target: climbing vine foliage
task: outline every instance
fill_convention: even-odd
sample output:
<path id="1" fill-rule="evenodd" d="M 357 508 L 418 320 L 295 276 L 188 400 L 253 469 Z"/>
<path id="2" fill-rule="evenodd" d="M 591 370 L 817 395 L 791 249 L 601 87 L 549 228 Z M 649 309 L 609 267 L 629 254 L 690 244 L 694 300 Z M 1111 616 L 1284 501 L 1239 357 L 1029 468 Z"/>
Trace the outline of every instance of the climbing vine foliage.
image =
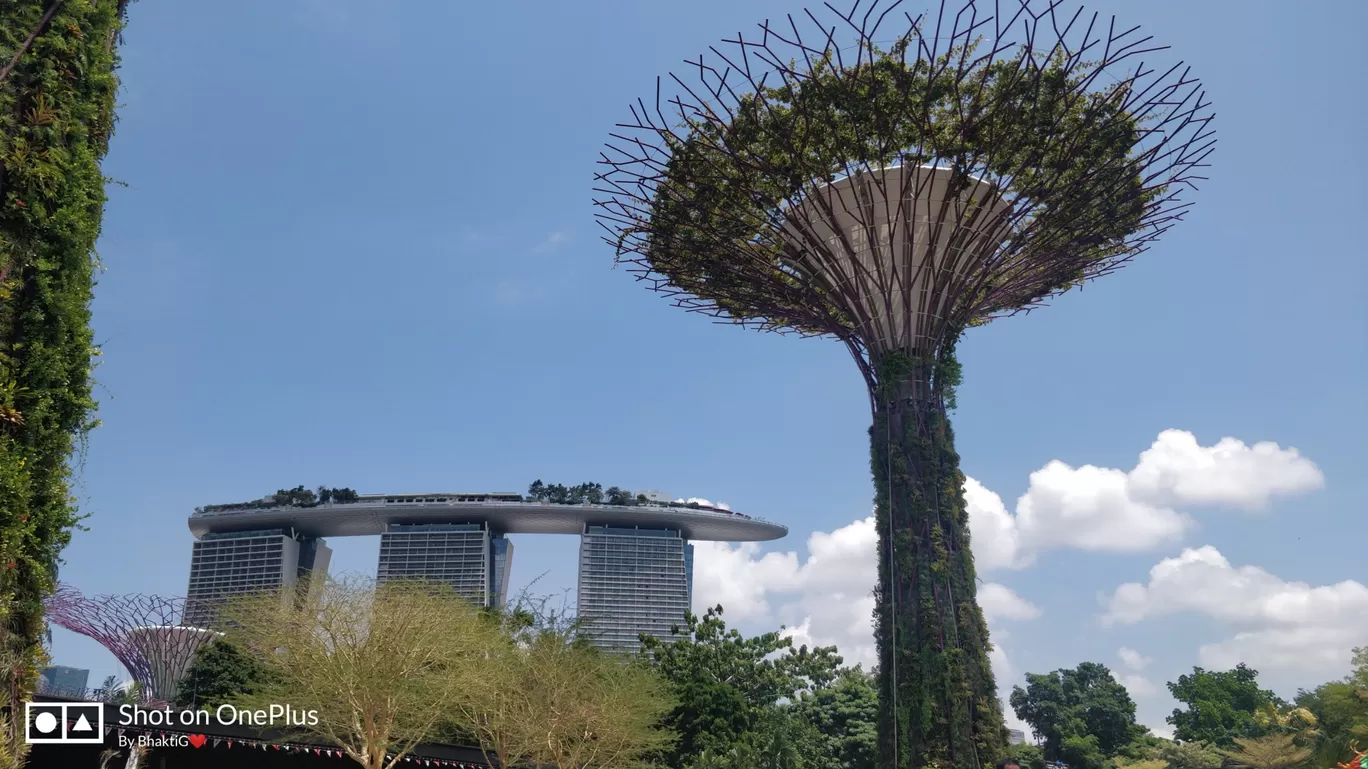
<path id="1" fill-rule="evenodd" d="M 953 335 L 934 357 L 897 352 L 884 355 L 877 366 L 874 423 L 871 429 L 871 468 L 876 490 L 876 523 L 880 535 L 879 574 L 875 620 L 880 670 L 880 752 L 883 763 L 898 767 L 953 767 L 977 769 L 995 760 L 1005 744 L 1003 722 L 989 657 L 988 631 L 976 598 L 976 575 L 969 543 L 968 516 L 963 491 L 964 481 L 945 408 L 952 407 L 960 375 Z"/>
<path id="2" fill-rule="evenodd" d="M 113 129 L 117 55 L 115 50 L 126 0 L 10 0 L 0 4 L 0 216 L 0 645 L 5 705 L 15 705 L 30 694 L 43 658 L 42 599 L 53 589 L 59 557 L 80 517 L 71 487 L 73 455 L 93 426 L 92 368 L 97 354 L 90 325 L 90 304 L 97 263 L 94 248 L 100 230 L 105 194 L 101 164 Z M 19 764 L 22 738 L 7 724 L 0 735 L 0 767 Z"/>

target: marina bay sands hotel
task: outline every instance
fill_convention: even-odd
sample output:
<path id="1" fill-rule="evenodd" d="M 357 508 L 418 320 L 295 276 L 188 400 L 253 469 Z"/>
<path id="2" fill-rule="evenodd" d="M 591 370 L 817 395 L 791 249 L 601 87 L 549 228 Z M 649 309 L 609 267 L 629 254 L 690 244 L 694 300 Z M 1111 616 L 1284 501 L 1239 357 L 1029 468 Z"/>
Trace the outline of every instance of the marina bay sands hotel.
<path id="1" fill-rule="evenodd" d="M 239 592 L 293 587 L 308 575 L 326 575 L 331 554 L 324 537 L 380 535 L 377 580 L 418 578 L 444 581 L 469 600 L 485 606 L 505 604 L 514 549 L 508 533 L 574 534 L 580 537 L 577 605 L 583 629 L 600 648 L 629 651 L 639 648 L 639 633 L 668 639 L 673 625 L 681 624 L 692 600 L 693 540 L 730 541 L 770 541 L 787 535 L 786 527 L 723 509 L 671 502 L 657 493 L 643 493 L 636 504 L 562 504 L 527 500 L 515 493 L 436 494 L 362 495 L 303 506 L 275 496 L 237 505 L 216 505 L 197 509 L 189 519 L 193 546 L 184 623 L 196 627 L 210 623 L 215 602 Z"/>

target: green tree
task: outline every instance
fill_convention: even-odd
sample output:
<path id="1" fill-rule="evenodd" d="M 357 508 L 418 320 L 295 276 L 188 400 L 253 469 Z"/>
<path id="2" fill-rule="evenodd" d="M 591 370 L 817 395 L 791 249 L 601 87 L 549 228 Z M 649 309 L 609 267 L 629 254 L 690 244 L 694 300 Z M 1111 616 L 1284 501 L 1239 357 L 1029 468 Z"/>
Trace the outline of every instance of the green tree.
<path id="1" fill-rule="evenodd" d="M 1174 738 L 1184 742 L 1205 742 L 1221 748 L 1233 748 L 1235 739 L 1258 735 L 1261 731 L 1255 718 L 1256 713 L 1270 703 L 1281 706 L 1281 702 L 1272 692 L 1258 688 L 1257 671 L 1241 663 L 1231 670 L 1220 672 L 1195 667 L 1193 673 L 1180 676 L 1177 682 L 1169 682 L 1168 687 L 1174 698 L 1185 705 L 1185 709 L 1175 709 L 1166 721 L 1175 727 Z"/>
<path id="2" fill-rule="evenodd" d="M 1172 740 L 1156 739 L 1156 744 L 1149 748 L 1146 755 L 1147 758 L 1164 762 L 1169 769 L 1219 769 L 1224 763 L 1223 755 L 1206 743 L 1192 742 L 1176 742 Z"/>
<path id="3" fill-rule="evenodd" d="M 1107 757 L 1116 755 L 1146 732 L 1135 722 L 1135 706 L 1126 689 L 1113 676 L 1106 666 L 1096 663 L 1084 662 L 1074 669 L 1063 669 L 1047 674 L 1026 674 L 1027 688 L 1014 687 L 1009 702 L 1020 719 L 1026 722 L 1043 742 L 1044 758 L 1049 761 L 1060 760 L 1077 767 L 1097 767 Z"/>
<path id="4" fill-rule="evenodd" d="M 679 743 L 665 755 L 669 766 L 687 766 L 705 752 L 725 754 L 742 743 L 752 743 L 762 724 L 781 700 L 795 701 L 803 691 L 820 689 L 833 683 L 842 661 L 833 648 L 794 648 L 791 639 L 774 632 L 748 638 L 725 626 L 721 605 L 708 610 L 703 617 L 688 613 L 685 626 L 675 629 L 684 636 L 673 643 L 643 635 L 643 651 L 670 686 L 677 704 L 665 723 L 679 734 Z"/>
<path id="5" fill-rule="evenodd" d="M 815 728 L 817 748 L 825 767 L 832 769 L 873 769 L 877 756 L 877 730 L 878 694 L 875 678 L 860 667 L 840 669 L 834 684 L 801 694 L 795 706 L 796 714 Z"/>
<path id="6" fill-rule="evenodd" d="M 1345 681 L 1363 689 L 1368 689 L 1368 646 L 1357 647 L 1352 650 L 1353 655 L 1351 664 L 1352 671 Z"/>
<path id="7" fill-rule="evenodd" d="M 1353 755 L 1352 744 L 1368 742 L 1368 647 L 1355 648 L 1351 672 L 1344 680 L 1328 682 L 1312 690 L 1299 692 L 1296 701 L 1297 706 L 1310 712 L 1316 720 L 1318 736 L 1315 745 L 1314 763 L 1318 766 L 1327 766 L 1346 761 Z"/>
<path id="8" fill-rule="evenodd" d="M 1012 747 L 1009 751 L 1009 756 L 1017 761 L 1021 769 L 1045 769 L 1046 764 L 1043 751 L 1038 745 L 1024 744 Z"/>
<path id="9" fill-rule="evenodd" d="M 783 705 L 764 709 L 751 730 L 725 748 L 711 748 L 704 751 L 687 765 L 687 769 L 831 769 L 837 765 L 823 752 L 817 730 L 791 706 Z"/>
<path id="10" fill-rule="evenodd" d="M 174 704 L 184 708 L 214 708 L 220 705 L 234 703 L 245 697 L 256 695 L 272 683 L 268 670 L 255 656 L 226 640 L 218 640 L 199 649 L 194 660 L 178 684 Z"/>
<path id="11" fill-rule="evenodd" d="M 495 613 L 501 632 L 486 649 L 483 665 L 487 675 L 474 685 L 467 685 L 446 703 L 458 716 L 443 732 L 473 740 L 497 766 L 543 765 L 567 769 L 625 769 L 638 766 L 645 756 L 665 750 L 675 741 L 673 733 L 662 727 L 662 721 L 673 705 L 666 682 L 643 660 L 603 654 L 577 633 L 578 622 L 545 610 L 545 601 L 520 601 L 513 609 Z"/>

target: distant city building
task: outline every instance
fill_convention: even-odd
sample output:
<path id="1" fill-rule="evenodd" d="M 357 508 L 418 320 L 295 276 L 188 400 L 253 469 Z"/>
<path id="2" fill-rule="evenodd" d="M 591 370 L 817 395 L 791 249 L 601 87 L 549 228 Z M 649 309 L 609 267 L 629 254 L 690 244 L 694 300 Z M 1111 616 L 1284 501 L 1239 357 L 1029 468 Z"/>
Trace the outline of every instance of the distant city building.
<path id="1" fill-rule="evenodd" d="M 53 666 L 40 669 L 39 691 L 44 694 L 58 695 L 63 694 L 78 696 L 84 695 L 88 685 L 90 672 L 88 669 L 82 669 L 64 666 Z"/>
<path id="2" fill-rule="evenodd" d="M 389 524 L 382 535 L 377 575 L 378 582 L 400 579 L 424 579 L 446 583 L 462 596 L 478 605 L 500 607 L 505 604 L 513 547 L 505 536 L 492 533 L 487 523 L 464 523 L 460 524 Z"/>
<path id="3" fill-rule="evenodd" d="M 517 533 L 580 535 L 579 611 L 586 632 L 604 649 L 637 650 L 642 632 L 667 639 L 673 626 L 682 625 L 692 601 L 693 540 L 737 542 L 774 540 L 788 533 L 785 527 L 733 511 L 697 504 L 678 504 L 659 490 L 636 492 L 647 500 L 641 504 L 564 504 L 532 500 L 510 493 L 442 493 L 399 495 L 359 495 L 302 503 L 290 495 L 274 495 L 250 502 L 199 507 L 187 522 L 195 538 L 184 625 L 204 627 L 211 621 L 214 602 L 243 591 L 293 587 L 312 573 L 319 583 L 326 574 L 330 553 L 322 537 L 380 535 L 377 581 L 411 578 L 440 579 L 474 602 L 486 606 L 506 606 L 514 547 L 506 535 Z"/>
<path id="4" fill-rule="evenodd" d="M 1026 743 L 1026 735 L 1024 731 L 1015 729 L 1009 729 L 1009 743 L 1013 745 L 1021 745 Z"/>
<path id="5" fill-rule="evenodd" d="M 673 628 L 682 624 L 691 601 L 693 548 L 677 530 L 639 527 L 617 527 L 588 525 L 582 535 L 578 588 L 578 611 L 583 630 L 594 644 L 606 650 L 632 652 L 639 650 L 641 633 L 664 639 L 674 639 Z"/>
<path id="6" fill-rule="evenodd" d="M 323 540 L 283 529 L 231 532 L 210 532 L 193 544 L 184 623 L 195 628 L 213 624 L 216 604 L 237 594 L 267 590 L 288 591 L 295 588 L 312 573 L 326 576 L 331 552 Z"/>

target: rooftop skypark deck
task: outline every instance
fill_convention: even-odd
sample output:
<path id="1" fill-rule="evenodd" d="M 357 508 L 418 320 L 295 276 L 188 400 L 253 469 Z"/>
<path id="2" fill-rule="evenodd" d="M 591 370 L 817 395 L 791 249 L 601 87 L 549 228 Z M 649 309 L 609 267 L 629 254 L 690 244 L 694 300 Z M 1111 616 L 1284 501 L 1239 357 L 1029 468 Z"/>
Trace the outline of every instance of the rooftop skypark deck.
<path id="1" fill-rule="evenodd" d="M 210 533 L 287 528 L 312 537 L 380 535 L 387 525 L 469 521 L 486 522 L 497 533 L 583 534 L 585 525 L 598 525 L 678 529 L 689 540 L 734 541 L 770 541 L 787 535 L 787 527 L 728 510 L 693 503 L 638 501 L 631 504 L 584 503 L 574 504 L 529 500 L 515 493 L 444 493 L 388 495 L 343 495 L 345 501 L 330 500 L 301 503 L 292 498 L 273 495 L 257 501 L 197 508 L 188 521 L 192 534 L 198 538 Z"/>

